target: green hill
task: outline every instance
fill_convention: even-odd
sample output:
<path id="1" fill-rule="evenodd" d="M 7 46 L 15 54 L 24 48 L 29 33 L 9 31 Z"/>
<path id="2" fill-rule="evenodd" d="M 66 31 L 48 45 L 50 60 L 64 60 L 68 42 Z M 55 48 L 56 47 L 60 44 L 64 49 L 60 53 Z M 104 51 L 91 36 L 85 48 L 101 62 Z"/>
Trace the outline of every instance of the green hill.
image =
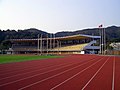
<path id="1" fill-rule="evenodd" d="M 47 37 L 47 34 L 49 38 L 50 37 L 50 33 L 40 30 L 33 28 L 29 28 L 31 29 L 19 30 L 15 31 L 17 30 L 8 30 L 10 29 L 6 30 L 0 30 L 0 49 L 5 49 L 10 47 L 11 46 L 11 42 L 10 42 L 6 40 L 13 39 L 22 39 L 22 38 L 26 39 L 30 38 L 29 39 L 33 38 L 37 38 L 38 36 L 38 34 L 42 34 L 44 36 L 42 37 Z M 98 28 L 95 28 L 91 29 L 87 29 L 81 30 L 71 31 L 73 32 L 69 31 L 65 32 L 66 31 L 60 32 L 55 33 L 56 38 L 57 37 L 60 37 L 74 35 L 79 34 L 94 35 L 99 35 L 99 30 Z M 109 27 L 105 28 L 106 32 L 107 42 L 120 42 L 120 27 L 114 26 Z"/>

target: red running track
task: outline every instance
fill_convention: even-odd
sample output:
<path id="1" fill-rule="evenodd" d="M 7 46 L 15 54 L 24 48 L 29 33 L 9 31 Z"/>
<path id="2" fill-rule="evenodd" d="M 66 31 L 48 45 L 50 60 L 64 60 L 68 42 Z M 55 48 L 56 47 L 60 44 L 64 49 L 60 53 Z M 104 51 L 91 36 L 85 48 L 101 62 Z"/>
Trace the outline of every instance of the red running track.
<path id="1" fill-rule="evenodd" d="M 0 65 L 0 90 L 120 90 L 120 84 L 119 86 L 120 80 L 120 71 L 119 73 L 120 67 L 120 57 L 114 56 L 107 56 L 87 55 L 71 55 L 63 58 L 41 60 L 31 61 L 21 62 L 17 63 L 3 64 Z"/>

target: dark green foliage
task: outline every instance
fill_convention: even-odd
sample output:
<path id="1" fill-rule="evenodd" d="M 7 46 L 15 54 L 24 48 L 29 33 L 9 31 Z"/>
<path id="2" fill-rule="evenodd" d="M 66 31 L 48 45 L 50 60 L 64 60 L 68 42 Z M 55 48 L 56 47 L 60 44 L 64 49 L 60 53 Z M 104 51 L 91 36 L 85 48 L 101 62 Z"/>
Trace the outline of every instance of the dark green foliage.
<path id="1" fill-rule="evenodd" d="M 11 48 L 11 43 L 10 42 L 8 43 L 9 42 L 5 40 L 14 39 L 24 39 L 22 38 L 27 39 L 33 39 L 38 38 L 38 34 L 42 34 L 44 38 L 45 37 L 47 37 L 45 36 L 50 34 L 48 33 L 34 28 L 30 28 L 32 29 L 18 30 L 19 31 L 11 30 L 7 29 L 9 30 L 2 30 L 4 31 L 0 30 L 0 50 L 4 50 L 9 48 L 10 46 Z"/>
<path id="2" fill-rule="evenodd" d="M 120 27 L 113 26 L 105 28 L 106 32 L 105 30 L 107 41 L 108 42 L 120 42 Z M 64 36 L 75 35 L 80 34 L 93 35 L 99 35 L 99 29 L 97 28 L 93 28 L 95 29 L 89 29 L 79 30 L 72 32 L 60 32 L 56 33 L 56 36 L 61 37 L 59 36 Z"/>
<path id="3" fill-rule="evenodd" d="M 9 30 L 0 30 L 0 48 L 3 49 L 9 49 L 7 48 L 11 46 L 10 42 L 9 44 L 5 44 L 9 42 L 6 42 L 6 40 L 13 39 L 24 39 L 22 38 L 27 39 L 33 39 L 38 38 L 38 34 L 43 35 L 43 37 L 47 37 L 47 34 L 49 38 L 50 37 L 50 33 L 45 32 L 34 28 L 29 28 L 31 29 L 19 30 L 18 31 L 12 30 L 7 29 Z M 95 29 L 89 29 L 79 30 L 71 32 L 70 31 L 66 32 L 59 32 L 55 34 L 56 37 L 60 37 L 74 35 L 79 34 L 94 35 L 99 35 L 99 29 L 97 28 L 93 28 Z M 105 29 L 106 31 L 107 42 L 120 42 L 120 27 L 112 26 L 110 27 L 108 27 Z"/>
<path id="4" fill-rule="evenodd" d="M 0 50 L 4 50 L 9 49 L 12 45 L 12 44 L 9 40 L 5 40 L 1 42 L 0 46 Z"/>

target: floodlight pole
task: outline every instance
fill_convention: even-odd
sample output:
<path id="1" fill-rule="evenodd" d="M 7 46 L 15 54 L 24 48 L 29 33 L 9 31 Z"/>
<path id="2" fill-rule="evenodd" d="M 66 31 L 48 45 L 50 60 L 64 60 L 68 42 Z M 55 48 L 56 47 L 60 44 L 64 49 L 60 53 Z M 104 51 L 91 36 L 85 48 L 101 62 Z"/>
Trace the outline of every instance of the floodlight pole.
<path id="1" fill-rule="evenodd" d="M 55 47 L 55 33 L 54 35 L 54 49 Z"/>
<path id="2" fill-rule="evenodd" d="M 106 45 L 106 39 L 105 28 L 102 28 L 102 54 L 105 55 Z"/>
<path id="3" fill-rule="evenodd" d="M 41 40 L 40 44 L 41 56 L 42 54 L 42 47 L 43 49 L 42 44 L 42 35 L 41 33 L 41 37 L 40 41 Z"/>
<path id="4" fill-rule="evenodd" d="M 53 44 L 53 48 L 55 48 L 55 34 L 53 34 L 53 39 L 54 37 Z"/>
<path id="5" fill-rule="evenodd" d="M 47 36 L 47 56 L 48 54 L 48 34 Z"/>
<path id="6" fill-rule="evenodd" d="M 103 54 L 104 54 L 104 28 L 99 28 L 100 38 L 101 36 L 100 41 L 100 53 Z M 101 30 L 100 31 L 100 29 L 101 29 Z"/>
<path id="7" fill-rule="evenodd" d="M 57 43 L 58 53 L 59 55 L 59 40 L 57 40 Z"/>
<path id="8" fill-rule="evenodd" d="M 99 28 L 100 40 L 100 55 L 101 53 L 101 38 L 102 38 L 101 34 L 101 30 L 100 29 L 102 28 Z"/>
<path id="9" fill-rule="evenodd" d="M 104 30 L 104 49 L 106 52 L 106 38 L 105 27 Z M 105 55 L 105 52 L 104 53 Z"/>
<path id="10" fill-rule="evenodd" d="M 50 33 L 50 52 L 52 49 L 52 35 Z"/>
<path id="11" fill-rule="evenodd" d="M 46 53 L 45 52 L 45 41 L 43 39 L 42 46 L 43 44 L 42 49 L 42 54 Z"/>
<path id="12" fill-rule="evenodd" d="M 59 44 L 60 50 L 59 48 L 60 55 L 61 53 L 61 40 Z"/>
<path id="13" fill-rule="evenodd" d="M 104 29 L 102 27 L 102 54 L 105 54 L 103 53 L 104 51 Z"/>
<path id="14" fill-rule="evenodd" d="M 38 55 L 39 53 L 39 33 L 38 35 Z"/>
<path id="15" fill-rule="evenodd" d="M 93 52 L 95 55 L 94 51 L 95 53 L 94 48 L 94 43 L 93 44 Z M 94 37 L 93 36 L 93 41 L 94 41 Z M 91 35 L 94 36 L 94 34 Z"/>

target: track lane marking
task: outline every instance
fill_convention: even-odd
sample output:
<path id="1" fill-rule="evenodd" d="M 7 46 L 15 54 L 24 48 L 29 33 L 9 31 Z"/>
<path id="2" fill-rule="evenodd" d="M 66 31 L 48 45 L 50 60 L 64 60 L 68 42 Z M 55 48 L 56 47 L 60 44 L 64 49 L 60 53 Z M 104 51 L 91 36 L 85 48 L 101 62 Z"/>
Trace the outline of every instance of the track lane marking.
<path id="1" fill-rule="evenodd" d="M 108 61 L 110 57 L 102 64 L 102 65 L 96 72 L 92 77 L 84 86 L 81 90 L 84 90 L 88 85 L 94 78 L 99 72 L 107 62 Z"/>
<path id="2" fill-rule="evenodd" d="M 30 70 L 34 68 L 31 68 L 35 65 L 32 65 L 32 66 L 24 68 L 23 67 L 21 71 L 21 69 L 18 71 L 17 72 L 15 70 L 11 72 L 3 73 L 5 74 L 0 74 L 0 76 L 3 75 L 3 76 L 7 74 L 11 74 L 15 72 L 17 73 L 18 72 L 28 70 Z M 48 65 L 50 66 L 43 67 L 40 69 L 43 69 L 47 67 L 52 67 L 54 65 Z M 39 66 L 38 64 L 34 69 L 37 69 L 40 68 Z M 96 58 L 96 56 L 90 59 L 86 59 L 89 60 Z M 70 64 L 68 62 L 64 62 L 67 64 L 67 63 Z M 64 64 L 63 62 L 62 64 Z M 55 64 L 54 66 L 56 66 Z M 16 70 L 17 70 L 17 69 L 16 68 Z M 1 72 L 0 71 L 0 73 L 1 73 Z"/>
<path id="3" fill-rule="evenodd" d="M 29 71 L 27 72 L 14 75 L 2 78 L 0 78 L 0 80 L 2 80 L 10 78 L 21 75 L 33 72 L 46 69 L 49 68 L 50 68 L 54 67 L 63 65 L 67 64 L 65 65 L 73 63 L 75 64 L 75 62 L 70 62 L 72 63 L 65 62 L 67 63 L 63 63 L 58 65 L 53 65 L 55 66 L 50 65 L 49 67 L 44 67 L 40 69 L 38 68 L 41 68 L 37 66 L 36 70 L 37 69 L 39 70 Z M 87 59 L 90 60 L 95 59 L 97 57 L 93 57 L 95 58 Z M 80 62 L 79 63 L 85 62 L 84 61 L 84 60 Z M 21 70 L 24 71 L 26 70 Z M 13 71 L 12 73 L 14 73 Z M 7 74 L 9 74 L 8 72 Z M 76 64 L 77 64 L 77 63 L 76 62 Z M 32 70 L 32 67 L 31 68 Z M 30 70 L 30 69 L 29 68 L 29 70 Z M 4 74 L 3 73 L 3 75 L 4 75 Z M 86 60 L 86 61 L 87 61 L 87 60 Z"/>
<path id="4" fill-rule="evenodd" d="M 27 72 L 14 75 L 2 78 L 0 78 L 0 81 L 3 80 L 11 78 L 17 76 L 26 74 L 38 71 L 50 68 L 54 67 L 59 66 L 70 64 L 74 64 L 72 63 L 77 64 L 78 63 L 71 62 L 71 63 L 64 63 L 57 65 L 46 67 L 39 69 L 40 67 L 37 68 L 37 70 L 29 71 Z M 89 59 L 92 60 L 96 58 L 91 58 L 93 59 Z M 78 62 L 81 63 L 85 61 L 80 61 L 82 62 Z M 23 71 L 25 71 L 24 69 Z"/>
<path id="5" fill-rule="evenodd" d="M 112 84 L 112 90 L 114 90 L 114 86 L 115 78 L 115 57 L 114 55 L 113 64 L 113 71 Z"/>
<path id="6" fill-rule="evenodd" d="M 51 67 L 41 68 L 41 69 L 33 70 L 33 71 L 25 72 L 25 73 L 20 73 L 20 74 L 12 75 L 12 76 L 9 76 L 4 78 L 0 78 L 0 82 L 1 80 L 8 79 L 8 78 L 12 78 L 13 77 L 21 75 L 28 74 L 28 73 L 36 72 L 36 71 L 44 70 L 44 69 L 52 68 L 52 67 L 61 66 L 63 65 L 71 64 L 71 63 L 64 63 L 64 64 L 60 64 L 60 65 L 49 66 Z M 74 63 L 74 64 L 76 64 Z M 73 63 L 72 63 L 73 64 Z"/>
<path id="7" fill-rule="evenodd" d="M 0 73 L 4 73 L 5 74 L 0 74 L 0 75 L 4 75 L 16 72 L 16 71 L 18 72 L 28 70 L 40 68 L 39 66 L 41 65 L 38 64 L 37 66 L 33 65 L 28 67 L 22 68 L 18 68 L 14 70 L 8 71 L 6 72 L 8 73 L 0 72 Z M 40 67 L 42 68 L 50 67 L 54 65 L 48 65 L 50 66 Z M 35 68 L 32 67 L 36 66 L 35 67 Z M 20 70 L 18 71 L 16 70 Z M 11 71 L 12 71 L 12 72 L 11 73 Z"/>
<path id="8" fill-rule="evenodd" d="M 58 68 L 51 70 L 50 70 L 46 72 L 41 73 L 33 75 L 34 76 L 31 76 L 20 79 L 10 82 L 6 83 L 0 85 L 0 87 L 3 86 L 14 83 L 20 81 L 27 79 L 32 78 L 36 76 L 37 76 L 48 73 L 54 71 L 61 69 L 68 66 L 74 65 L 75 64 L 72 64 L 68 65 Z M 75 67 L 78 68 L 76 67 L 81 66 L 89 62 L 94 61 L 94 59 L 90 60 L 92 61 L 87 61 Z M 77 63 L 76 62 L 76 64 L 77 64 Z"/>
<path id="9" fill-rule="evenodd" d="M 101 61 L 101 59 L 99 60 L 86 68 L 76 74 L 69 78 L 57 85 L 50 89 L 51 90 L 53 90 L 65 83 L 78 75 L 91 67 L 100 61 Z M 103 59 L 103 58 L 102 57 L 102 59 Z"/>
<path id="10" fill-rule="evenodd" d="M 15 68 L 17 67 L 12 67 L 17 69 L 13 70 L 6 71 L 8 72 L 5 74 L 9 74 L 11 71 L 14 72 L 17 70 L 23 71 L 21 70 L 21 66 L 19 64 L 19 67 Z M 35 66 L 36 65 L 31 65 L 33 66 L 30 66 L 23 68 L 22 69 L 27 69 L 25 70 L 31 69 L 33 69 L 31 68 Z M 32 64 L 30 60 L 28 63 L 24 62 L 21 63 L 21 64 L 24 63 L 25 65 L 28 64 L 26 65 L 31 64 Z M 10 67 L 11 66 L 7 66 L 6 69 Z M 37 62 L 32 63 L 34 64 L 38 63 Z M 41 66 L 38 64 L 37 67 Z M 5 71 L 1 72 L 0 73 L 5 73 L 3 72 Z M 4 75 L 2 74 L 0 74 L 0 75 Z M 48 65 L 51 66 L 53 65 Z M 44 68 L 46 67 L 41 67 Z M 61 59 L 60 57 L 59 59 Z M 1 65 L 0 67 L 1 69 Z M 55 59 L 55 58 L 54 57 L 54 59 Z M 66 59 L 66 58 L 65 57 L 65 59 Z M 17 61 L 17 63 L 18 63 L 18 62 Z M 13 63 L 12 62 L 12 64 L 13 64 Z M 47 67 L 48 67 L 48 66 L 47 65 Z"/>
<path id="11" fill-rule="evenodd" d="M 65 73 L 66 72 L 70 71 L 70 70 L 72 70 L 78 67 L 82 66 L 82 65 L 78 65 L 78 66 L 71 68 L 60 73 L 54 75 L 45 79 L 39 81 L 28 85 L 17 90 L 23 90 L 23 89 L 33 86 L 34 85 L 50 79 Z M 101 59 L 105 58 L 104 57 L 100 59 L 88 67 L 82 70 L 81 73 L 89 68 L 95 64 L 102 60 Z M 51 88 L 50 90 L 52 90 Z M 83 65 L 84 65 L 84 64 Z"/>

